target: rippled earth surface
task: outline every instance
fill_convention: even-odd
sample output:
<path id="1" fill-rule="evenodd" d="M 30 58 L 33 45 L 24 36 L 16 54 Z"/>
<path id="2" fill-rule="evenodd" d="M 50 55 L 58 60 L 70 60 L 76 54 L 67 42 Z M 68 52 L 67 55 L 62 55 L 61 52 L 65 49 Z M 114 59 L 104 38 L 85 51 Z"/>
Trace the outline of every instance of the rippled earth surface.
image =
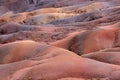
<path id="1" fill-rule="evenodd" d="M 120 80 L 120 0 L 0 0 L 0 80 Z"/>

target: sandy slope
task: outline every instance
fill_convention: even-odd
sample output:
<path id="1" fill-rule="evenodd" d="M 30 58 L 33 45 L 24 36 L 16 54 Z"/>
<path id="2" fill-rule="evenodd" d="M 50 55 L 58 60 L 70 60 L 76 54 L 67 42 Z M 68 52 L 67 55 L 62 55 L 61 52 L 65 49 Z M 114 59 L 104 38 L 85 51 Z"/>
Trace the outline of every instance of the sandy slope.
<path id="1" fill-rule="evenodd" d="M 120 0 L 0 0 L 0 80 L 120 80 Z"/>

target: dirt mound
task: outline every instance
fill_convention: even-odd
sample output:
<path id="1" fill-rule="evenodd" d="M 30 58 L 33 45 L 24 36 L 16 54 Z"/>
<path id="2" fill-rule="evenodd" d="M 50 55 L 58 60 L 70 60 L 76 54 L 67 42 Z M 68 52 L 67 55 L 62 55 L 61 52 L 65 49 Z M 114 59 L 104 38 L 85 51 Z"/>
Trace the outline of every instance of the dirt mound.
<path id="1" fill-rule="evenodd" d="M 83 58 L 79 56 L 74 53 L 64 49 L 51 46 L 45 44 L 41 44 L 31 41 L 19 41 L 21 42 L 16 42 L 3 45 L 0 48 L 1 49 L 4 56 L 1 61 L 6 61 L 2 63 L 8 63 L 12 62 L 17 61 L 17 62 L 5 65 L 6 64 L 1 65 L 0 67 L 2 74 L 0 74 L 0 79 L 3 80 L 16 80 L 18 79 L 23 80 L 23 79 L 27 80 L 32 79 L 34 80 L 39 79 L 43 79 L 47 80 L 47 79 L 51 80 L 55 80 L 60 78 L 71 77 L 75 77 L 94 78 L 104 78 L 113 80 L 115 79 L 119 79 L 119 74 L 117 77 L 116 74 L 120 72 L 119 71 L 120 67 L 115 65 L 104 63 L 100 62 L 85 58 Z M 3 49 L 7 49 L 10 51 L 6 51 L 6 55 L 4 52 Z M 21 51 L 18 51 L 18 47 L 19 49 Z M 18 66 L 16 67 L 11 67 L 13 66 Z M 40 75 L 42 74 L 47 74 L 45 75 Z M 15 55 L 16 53 L 16 57 L 14 57 Z M 95 66 L 96 68 L 92 67 Z M 34 51 L 33 52 L 29 52 L 32 51 Z M 35 53 L 36 51 L 37 51 L 37 53 Z M 24 65 L 19 65 L 22 64 Z M 16 52 L 17 50 L 17 54 Z M 6 73 L 7 71 L 7 75 Z M 83 74 L 84 72 L 84 76 Z M 21 60 L 23 61 L 20 61 Z M 113 74 L 110 74 L 111 73 Z"/>
<path id="2" fill-rule="evenodd" d="M 102 49 L 109 48 L 113 47 L 115 45 L 117 38 L 116 36 L 118 35 L 116 34 L 119 30 L 119 26 L 117 25 L 113 25 L 113 26 L 106 28 L 101 28 L 93 30 L 88 30 L 81 33 L 77 33 L 77 35 L 73 35 L 73 34 L 70 35 L 66 38 L 62 40 L 55 42 L 50 45 L 53 45 L 59 47 L 61 47 L 72 51 L 80 55 L 86 53 L 94 52 Z"/>

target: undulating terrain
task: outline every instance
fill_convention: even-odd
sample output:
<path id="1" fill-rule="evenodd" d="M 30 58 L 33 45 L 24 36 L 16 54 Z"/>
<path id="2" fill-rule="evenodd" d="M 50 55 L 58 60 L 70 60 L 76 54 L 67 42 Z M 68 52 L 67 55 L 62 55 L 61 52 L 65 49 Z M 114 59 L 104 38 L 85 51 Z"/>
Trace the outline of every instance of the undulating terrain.
<path id="1" fill-rule="evenodd" d="M 120 0 L 0 0 L 0 80 L 120 80 Z"/>

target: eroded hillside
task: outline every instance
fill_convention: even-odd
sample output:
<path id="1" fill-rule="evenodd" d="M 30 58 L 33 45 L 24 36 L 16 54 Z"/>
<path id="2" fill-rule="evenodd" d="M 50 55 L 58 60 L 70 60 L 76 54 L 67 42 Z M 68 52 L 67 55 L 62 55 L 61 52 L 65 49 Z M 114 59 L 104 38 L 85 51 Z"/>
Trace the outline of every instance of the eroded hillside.
<path id="1" fill-rule="evenodd" d="M 0 80 L 120 80 L 120 22 L 120 0 L 0 0 Z"/>

